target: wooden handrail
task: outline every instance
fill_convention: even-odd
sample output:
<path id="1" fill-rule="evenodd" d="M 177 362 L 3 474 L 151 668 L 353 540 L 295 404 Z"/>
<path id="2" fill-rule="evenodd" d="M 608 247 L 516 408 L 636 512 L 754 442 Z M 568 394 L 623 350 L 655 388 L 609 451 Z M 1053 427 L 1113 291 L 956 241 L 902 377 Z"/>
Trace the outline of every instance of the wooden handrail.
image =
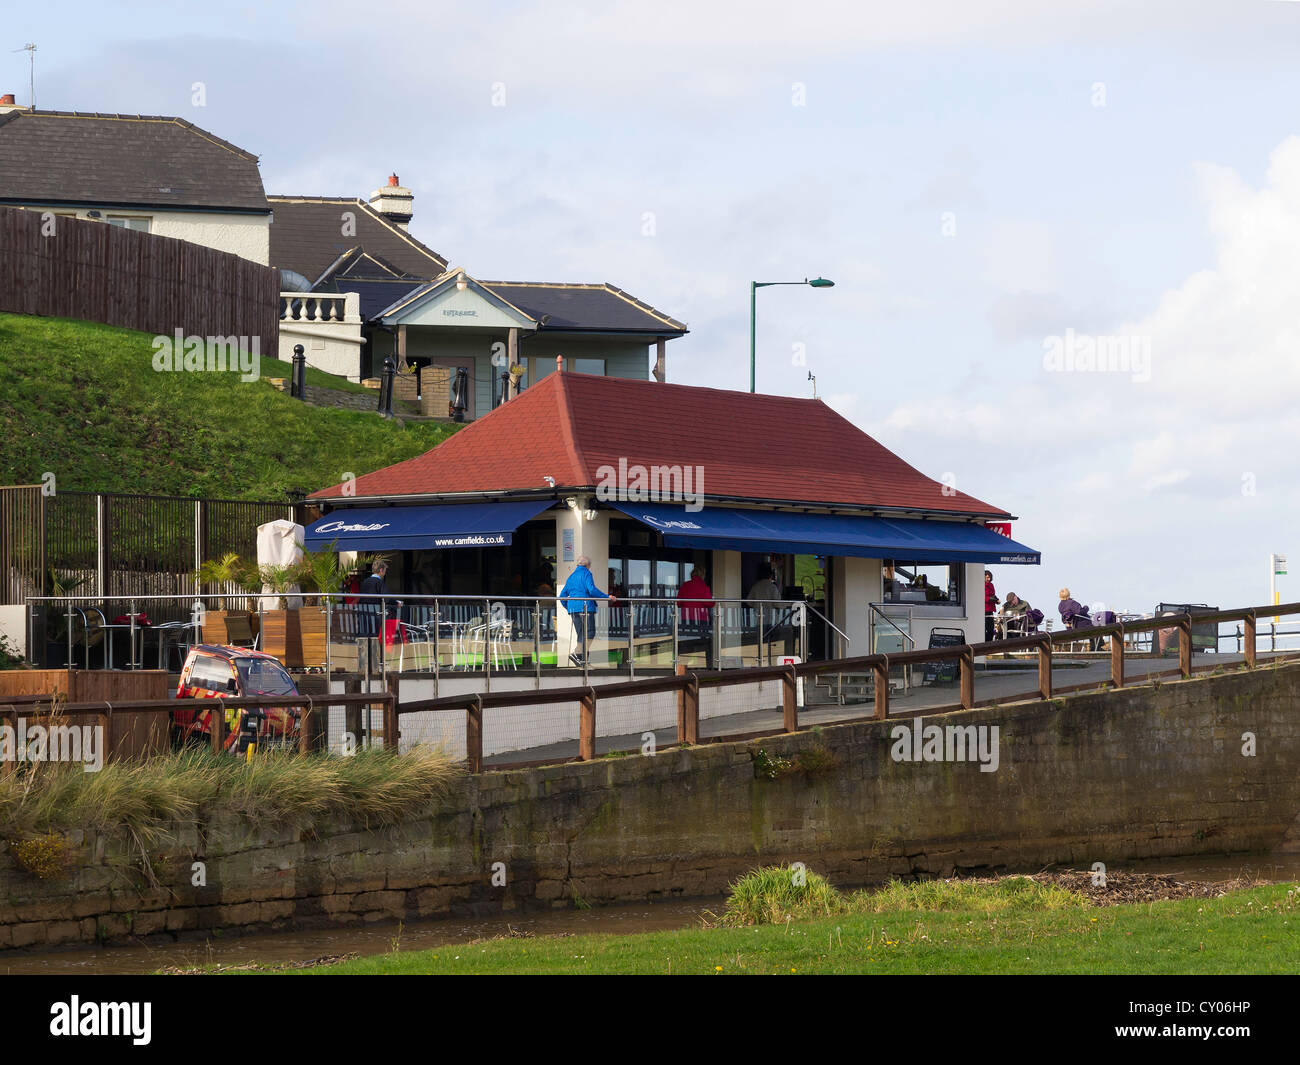
<path id="1" fill-rule="evenodd" d="M 874 719 L 886 719 L 889 714 L 889 671 L 895 667 L 945 661 L 958 661 L 960 702 L 956 707 L 926 708 L 930 713 L 974 706 L 975 657 L 1020 650 L 1038 652 L 1037 695 L 1044 700 L 1053 697 L 1052 658 L 1057 647 L 1078 641 L 1110 638 L 1110 684 L 1117 689 L 1125 686 L 1124 639 L 1135 633 L 1178 630 L 1179 668 L 1169 675 L 1192 677 L 1192 630 L 1195 626 L 1242 620 L 1246 669 L 1257 666 L 1258 617 L 1300 614 L 1299 602 L 1215 611 L 1189 611 L 1155 618 L 1034 634 L 996 641 L 756 668 L 691 672 L 679 662 L 673 675 L 597 685 L 580 685 L 549 689 L 475 693 L 400 703 L 395 685 L 385 692 L 331 694 L 315 696 L 272 696 L 123 701 L 111 704 L 103 700 L 61 704 L 62 713 L 155 712 L 208 708 L 215 702 L 227 708 L 383 705 L 386 739 L 398 740 L 401 715 L 423 712 L 456 711 L 467 714 L 467 762 L 474 773 L 482 770 L 483 710 L 573 702 L 580 706 L 580 759 L 594 758 L 596 716 L 600 699 L 676 692 L 678 743 L 699 743 L 699 690 L 772 681 L 780 681 L 784 732 L 798 730 L 797 680 L 829 673 L 871 673 L 874 678 Z M 51 695 L 22 695 L 0 702 L 0 719 L 49 706 Z M 223 715 L 213 715 L 212 740 L 217 744 L 224 733 Z"/>
<path id="2" fill-rule="evenodd" d="M 60 714 L 104 712 L 107 706 L 113 712 L 129 711 L 139 713 L 170 713 L 176 710 L 211 708 L 215 702 L 226 708 L 258 707 L 263 708 L 290 707 L 315 708 L 335 706 L 378 704 L 392 700 L 391 692 L 345 693 L 314 696 L 273 696 L 190 698 L 159 700 L 99 700 L 58 704 Z M 31 708 L 54 706 L 51 695 L 17 695 L 0 699 L 0 714 L 11 714 Z"/>

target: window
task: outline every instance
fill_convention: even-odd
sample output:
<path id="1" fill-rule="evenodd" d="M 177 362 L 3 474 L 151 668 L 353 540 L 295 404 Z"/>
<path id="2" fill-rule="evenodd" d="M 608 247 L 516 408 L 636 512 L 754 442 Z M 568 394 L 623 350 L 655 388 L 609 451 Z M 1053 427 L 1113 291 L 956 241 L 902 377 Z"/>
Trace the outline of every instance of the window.
<path id="1" fill-rule="evenodd" d="M 242 692 L 243 696 L 264 695 L 297 695 L 296 689 L 290 677 L 279 664 L 265 659 L 239 658 L 236 662 L 242 683 Z"/>
<path id="2" fill-rule="evenodd" d="M 659 543 L 656 535 L 638 523 L 614 518 L 610 523 L 609 554 L 610 584 L 619 583 L 624 589 L 620 597 L 673 599 L 689 577 L 692 569 L 699 568 L 707 575 L 710 568 L 709 552 L 680 548 L 670 548 Z"/>
<path id="3" fill-rule="evenodd" d="M 961 605 L 963 601 L 963 565 L 925 562 L 895 562 L 887 559 L 882 565 L 882 598 L 885 603 L 944 605 Z"/>
<path id="4" fill-rule="evenodd" d="M 150 232 L 151 219 L 147 217 L 133 216 L 110 216 L 105 220 L 111 225 L 130 230 L 144 232 Z"/>
<path id="5" fill-rule="evenodd" d="M 192 663 L 189 682 L 192 687 L 219 692 L 227 690 L 228 682 L 233 676 L 233 672 L 227 660 L 209 655 L 198 655 Z"/>
<path id="6" fill-rule="evenodd" d="M 605 359 L 591 358 L 573 358 L 566 361 L 566 368 L 576 372 L 604 376 L 606 372 L 605 367 L 606 363 Z"/>

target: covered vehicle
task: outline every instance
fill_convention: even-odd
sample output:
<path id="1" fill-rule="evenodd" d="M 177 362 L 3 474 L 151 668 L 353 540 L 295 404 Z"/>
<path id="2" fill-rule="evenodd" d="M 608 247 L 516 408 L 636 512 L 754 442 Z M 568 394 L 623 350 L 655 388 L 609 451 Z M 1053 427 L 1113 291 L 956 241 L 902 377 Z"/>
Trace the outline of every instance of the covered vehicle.
<path id="1" fill-rule="evenodd" d="M 177 698 L 200 698 L 215 699 L 299 694 L 292 678 L 276 658 L 266 653 L 237 646 L 199 645 L 191 649 L 183 666 L 176 694 Z M 226 707 L 224 715 L 226 729 L 225 750 L 242 754 L 255 736 L 257 746 L 291 746 L 297 743 L 300 713 L 297 707 L 273 707 L 257 708 Z M 183 708 L 173 712 L 173 723 L 182 743 L 210 738 L 213 710 Z"/>

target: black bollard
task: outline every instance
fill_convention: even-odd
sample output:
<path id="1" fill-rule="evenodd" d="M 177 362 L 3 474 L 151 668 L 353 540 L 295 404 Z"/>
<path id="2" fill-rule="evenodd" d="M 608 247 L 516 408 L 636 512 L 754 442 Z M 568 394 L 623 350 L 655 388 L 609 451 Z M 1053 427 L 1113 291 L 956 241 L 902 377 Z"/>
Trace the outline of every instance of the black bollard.
<path id="1" fill-rule="evenodd" d="M 393 396 L 394 380 L 396 369 L 396 362 L 392 355 L 388 355 L 385 360 L 380 392 L 379 413 L 384 417 L 389 418 L 393 417 Z"/>
<path id="2" fill-rule="evenodd" d="M 291 381 L 291 396 L 305 401 L 305 350 L 303 344 L 295 344 L 293 351 Z"/>

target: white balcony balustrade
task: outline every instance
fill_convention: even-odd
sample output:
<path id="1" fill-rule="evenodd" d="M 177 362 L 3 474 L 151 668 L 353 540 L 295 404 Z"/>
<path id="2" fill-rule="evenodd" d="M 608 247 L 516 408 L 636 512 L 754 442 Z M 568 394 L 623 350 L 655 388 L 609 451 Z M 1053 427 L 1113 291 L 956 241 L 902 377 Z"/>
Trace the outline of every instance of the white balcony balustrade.
<path id="1" fill-rule="evenodd" d="M 356 382 L 360 376 L 360 353 L 364 342 L 361 331 L 362 323 L 358 293 L 309 293 L 281 292 L 280 297 L 280 336 L 277 356 L 284 361 L 291 361 L 295 345 L 301 344 L 305 349 L 307 365 Z"/>
<path id="2" fill-rule="evenodd" d="M 280 293 L 280 318 L 282 322 L 290 321 L 299 322 L 360 324 L 359 293 Z"/>

